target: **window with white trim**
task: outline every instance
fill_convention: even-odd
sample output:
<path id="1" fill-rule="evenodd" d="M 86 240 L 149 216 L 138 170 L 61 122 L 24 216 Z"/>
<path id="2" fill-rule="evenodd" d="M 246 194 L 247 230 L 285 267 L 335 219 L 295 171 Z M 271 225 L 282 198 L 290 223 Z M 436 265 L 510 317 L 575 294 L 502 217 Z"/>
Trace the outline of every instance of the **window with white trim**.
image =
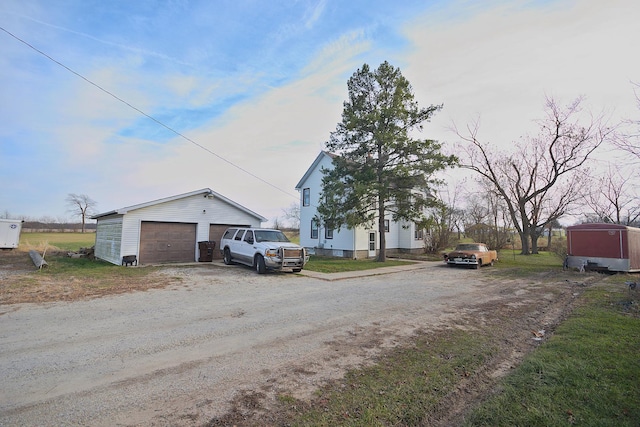
<path id="1" fill-rule="evenodd" d="M 303 206 L 310 206 L 310 188 L 304 188 L 303 191 Z"/>

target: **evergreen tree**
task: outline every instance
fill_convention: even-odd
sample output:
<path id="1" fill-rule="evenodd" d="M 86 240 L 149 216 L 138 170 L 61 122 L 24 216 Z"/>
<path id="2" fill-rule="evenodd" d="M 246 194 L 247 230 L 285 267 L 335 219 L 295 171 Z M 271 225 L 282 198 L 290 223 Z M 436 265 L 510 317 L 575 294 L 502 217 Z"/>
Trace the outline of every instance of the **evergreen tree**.
<path id="1" fill-rule="evenodd" d="M 433 140 L 415 138 L 415 133 L 422 130 L 422 124 L 430 119 L 433 114 L 441 109 L 442 105 L 420 108 L 415 100 L 410 83 L 402 75 L 399 68 L 395 68 L 385 61 L 373 72 L 366 63 L 348 81 L 349 100 L 345 102 L 341 121 L 326 144 L 327 150 L 338 155 L 333 159 L 334 168 L 323 170 L 321 202 L 318 208 L 318 220 L 328 228 L 337 229 L 343 225 L 352 228 L 362 225 L 372 226 L 377 220 L 380 246 L 378 261 L 386 261 L 385 216 L 389 214 L 394 221 L 404 220 L 419 223 L 425 221 L 425 209 L 437 202 L 431 197 L 432 189 L 441 182 L 433 175 L 458 161 L 454 156 L 446 156 L 441 153 L 441 145 Z"/>

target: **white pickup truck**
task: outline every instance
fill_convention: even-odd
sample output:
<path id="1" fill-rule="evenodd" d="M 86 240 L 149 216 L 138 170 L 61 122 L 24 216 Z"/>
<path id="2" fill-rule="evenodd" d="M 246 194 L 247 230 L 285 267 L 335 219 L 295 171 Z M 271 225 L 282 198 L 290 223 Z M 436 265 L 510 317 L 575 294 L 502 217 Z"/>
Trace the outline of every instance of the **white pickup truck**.
<path id="1" fill-rule="evenodd" d="M 224 263 L 228 265 L 236 263 L 240 263 L 253 267 L 259 275 L 269 270 L 291 269 L 295 272 L 301 272 L 309 258 L 306 253 L 305 249 L 294 243 L 290 242 L 281 230 L 250 228 L 230 228 L 225 231 L 220 242 L 220 250 L 222 254 Z"/>

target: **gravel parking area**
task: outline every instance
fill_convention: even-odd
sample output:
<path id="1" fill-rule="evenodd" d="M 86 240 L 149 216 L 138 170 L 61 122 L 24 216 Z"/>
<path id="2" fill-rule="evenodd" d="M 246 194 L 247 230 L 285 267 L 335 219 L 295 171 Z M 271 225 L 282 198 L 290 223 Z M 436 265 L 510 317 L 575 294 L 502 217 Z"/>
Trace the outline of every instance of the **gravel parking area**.
<path id="1" fill-rule="evenodd" d="M 423 263 L 419 269 L 386 274 L 333 280 L 283 273 L 256 275 L 252 270 L 237 266 L 209 265 L 167 268 L 162 274 L 183 279 L 178 285 L 81 301 L 4 305 L 0 307 L 0 408 L 0 426 L 29 425 L 52 426 L 75 425 L 149 425 L 160 426 L 200 425 L 229 411 L 231 401 L 243 393 L 254 393 L 267 402 L 283 391 L 304 398 L 325 381 L 342 376 L 346 368 L 363 365 L 381 350 L 398 344 L 418 330 L 442 327 L 481 304 L 496 301 L 538 304 L 555 298 L 535 283 L 517 284 L 492 281 L 485 270 L 451 269 L 439 263 Z"/>

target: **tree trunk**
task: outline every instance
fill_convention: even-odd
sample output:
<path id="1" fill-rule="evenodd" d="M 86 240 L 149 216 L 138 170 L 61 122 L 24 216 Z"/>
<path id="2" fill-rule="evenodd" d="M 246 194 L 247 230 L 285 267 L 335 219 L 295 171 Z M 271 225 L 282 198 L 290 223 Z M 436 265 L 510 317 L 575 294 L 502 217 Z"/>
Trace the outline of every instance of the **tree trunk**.
<path id="1" fill-rule="evenodd" d="M 521 251 L 521 255 L 529 255 L 530 253 L 530 244 L 528 229 L 523 229 L 518 231 L 519 237 L 520 237 L 522 250 Z"/>
<path id="2" fill-rule="evenodd" d="M 379 205 L 378 220 L 379 242 L 379 251 L 377 259 L 378 262 L 386 262 L 386 234 L 385 230 L 384 205 L 379 199 L 378 207 Z"/>
<path id="3" fill-rule="evenodd" d="M 537 243 L 539 236 L 540 238 L 540 233 L 535 230 L 537 229 L 533 228 L 530 232 L 531 244 L 531 253 L 534 254 L 538 254 L 538 247 Z"/>

